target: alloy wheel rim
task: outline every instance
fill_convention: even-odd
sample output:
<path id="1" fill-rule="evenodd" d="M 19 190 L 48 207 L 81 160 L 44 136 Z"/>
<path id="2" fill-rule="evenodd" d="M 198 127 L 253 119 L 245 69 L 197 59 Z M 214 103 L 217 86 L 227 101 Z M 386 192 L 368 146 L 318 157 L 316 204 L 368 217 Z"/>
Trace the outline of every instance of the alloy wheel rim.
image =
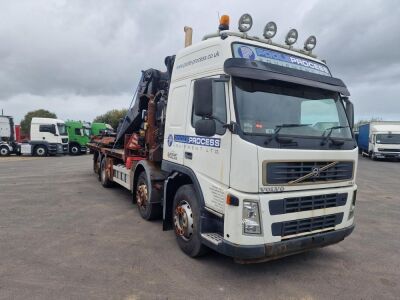
<path id="1" fill-rule="evenodd" d="M 174 213 L 174 222 L 175 230 L 176 234 L 186 241 L 190 240 L 193 234 L 194 225 L 193 218 L 193 213 L 191 208 L 189 204 L 186 200 L 182 200 L 177 206 Z"/>

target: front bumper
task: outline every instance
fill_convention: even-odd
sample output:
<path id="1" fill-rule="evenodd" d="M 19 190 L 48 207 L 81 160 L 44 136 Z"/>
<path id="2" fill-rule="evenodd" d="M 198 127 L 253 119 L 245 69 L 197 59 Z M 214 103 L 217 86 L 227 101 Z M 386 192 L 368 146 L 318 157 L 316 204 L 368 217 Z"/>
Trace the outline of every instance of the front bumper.
<path id="1" fill-rule="evenodd" d="M 234 258 L 239 262 L 247 263 L 267 261 L 313 249 L 326 246 L 340 242 L 346 237 L 351 234 L 355 226 L 354 224 L 350 226 L 342 229 L 314 234 L 307 236 L 299 237 L 274 243 L 258 245 L 246 245 L 246 246 L 234 244 L 228 241 L 224 240 L 219 244 L 217 245 L 204 241 L 206 245 L 220 253 Z"/>
<path id="2" fill-rule="evenodd" d="M 400 158 L 400 152 L 374 152 L 374 156 L 377 158 Z"/>

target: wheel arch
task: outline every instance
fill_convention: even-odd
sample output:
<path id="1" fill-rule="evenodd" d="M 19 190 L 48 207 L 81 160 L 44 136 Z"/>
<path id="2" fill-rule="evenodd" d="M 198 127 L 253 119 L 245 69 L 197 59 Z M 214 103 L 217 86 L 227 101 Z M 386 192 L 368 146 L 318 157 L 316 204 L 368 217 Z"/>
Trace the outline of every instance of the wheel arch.
<path id="1" fill-rule="evenodd" d="M 131 177 L 132 179 L 130 185 L 132 194 L 135 195 L 136 193 L 136 187 L 138 180 L 139 175 L 143 172 L 145 172 L 147 180 L 148 185 L 152 187 L 150 190 L 150 203 L 161 203 L 163 190 L 163 186 L 164 182 L 167 177 L 168 173 L 162 171 L 159 164 L 146 160 L 142 160 L 137 163 L 135 167 L 131 172 Z M 135 201 L 135 197 L 133 195 L 133 201 Z"/>
<path id="2" fill-rule="evenodd" d="M 169 174 L 165 182 L 164 186 L 163 209 L 163 230 L 169 230 L 173 228 L 172 219 L 172 210 L 173 200 L 176 193 L 179 188 L 184 185 L 189 184 L 193 184 L 196 195 L 199 202 L 200 209 L 203 215 L 205 204 L 204 197 L 199 183 L 195 174 L 190 168 L 180 165 L 166 161 L 162 161 L 162 170 L 166 171 Z"/>

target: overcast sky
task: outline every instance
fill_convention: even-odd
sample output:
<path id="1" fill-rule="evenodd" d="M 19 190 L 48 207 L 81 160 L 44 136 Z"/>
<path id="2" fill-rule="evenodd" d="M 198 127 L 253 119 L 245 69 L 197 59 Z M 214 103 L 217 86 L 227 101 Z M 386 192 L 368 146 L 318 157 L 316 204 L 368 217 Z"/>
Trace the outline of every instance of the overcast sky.
<path id="1" fill-rule="evenodd" d="M 55 112 L 61 119 L 77 119 L 90 121 L 96 116 L 114 108 L 127 108 L 140 77 L 140 71 L 151 67 L 162 68 L 164 57 L 173 54 L 183 46 L 184 38 L 183 27 L 188 24 L 194 28 L 194 42 L 199 42 L 204 34 L 216 31 L 218 24 L 218 14 L 229 14 L 231 18 L 231 29 L 236 29 L 238 19 L 242 13 L 251 13 L 254 23 L 251 34 L 261 36 L 265 23 L 272 20 L 278 24 L 278 33 L 273 41 L 283 42 L 285 33 L 292 27 L 299 30 L 299 41 L 296 45 L 300 47 L 307 36 L 315 33 L 318 43 L 314 53 L 326 60 L 334 76 L 343 79 L 350 91 L 356 108 L 356 119 L 374 117 L 380 117 L 386 120 L 400 120 L 400 6 L 397 0 L 367 1 L 330 0 L 311 1 L 290 0 L 236 1 L 167 1 L 67 0 L 34 0 L 28 1 L 0 0 L 0 106 L 6 115 L 13 115 L 17 122 L 30 110 L 42 108 Z"/>

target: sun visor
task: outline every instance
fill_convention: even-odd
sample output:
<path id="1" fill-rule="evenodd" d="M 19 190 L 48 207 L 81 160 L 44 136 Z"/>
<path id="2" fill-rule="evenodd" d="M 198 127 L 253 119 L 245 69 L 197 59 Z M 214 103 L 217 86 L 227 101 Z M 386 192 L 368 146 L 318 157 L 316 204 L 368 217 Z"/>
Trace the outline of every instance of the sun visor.
<path id="1" fill-rule="evenodd" d="M 288 82 L 296 84 L 318 88 L 327 90 L 337 92 L 345 96 L 351 96 L 345 84 L 340 79 L 313 73 L 291 68 L 286 68 L 282 66 L 244 58 L 228 58 L 224 64 L 224 71 L 228 74 L 232 76 L 260 80 L 274 80 Z"/>

